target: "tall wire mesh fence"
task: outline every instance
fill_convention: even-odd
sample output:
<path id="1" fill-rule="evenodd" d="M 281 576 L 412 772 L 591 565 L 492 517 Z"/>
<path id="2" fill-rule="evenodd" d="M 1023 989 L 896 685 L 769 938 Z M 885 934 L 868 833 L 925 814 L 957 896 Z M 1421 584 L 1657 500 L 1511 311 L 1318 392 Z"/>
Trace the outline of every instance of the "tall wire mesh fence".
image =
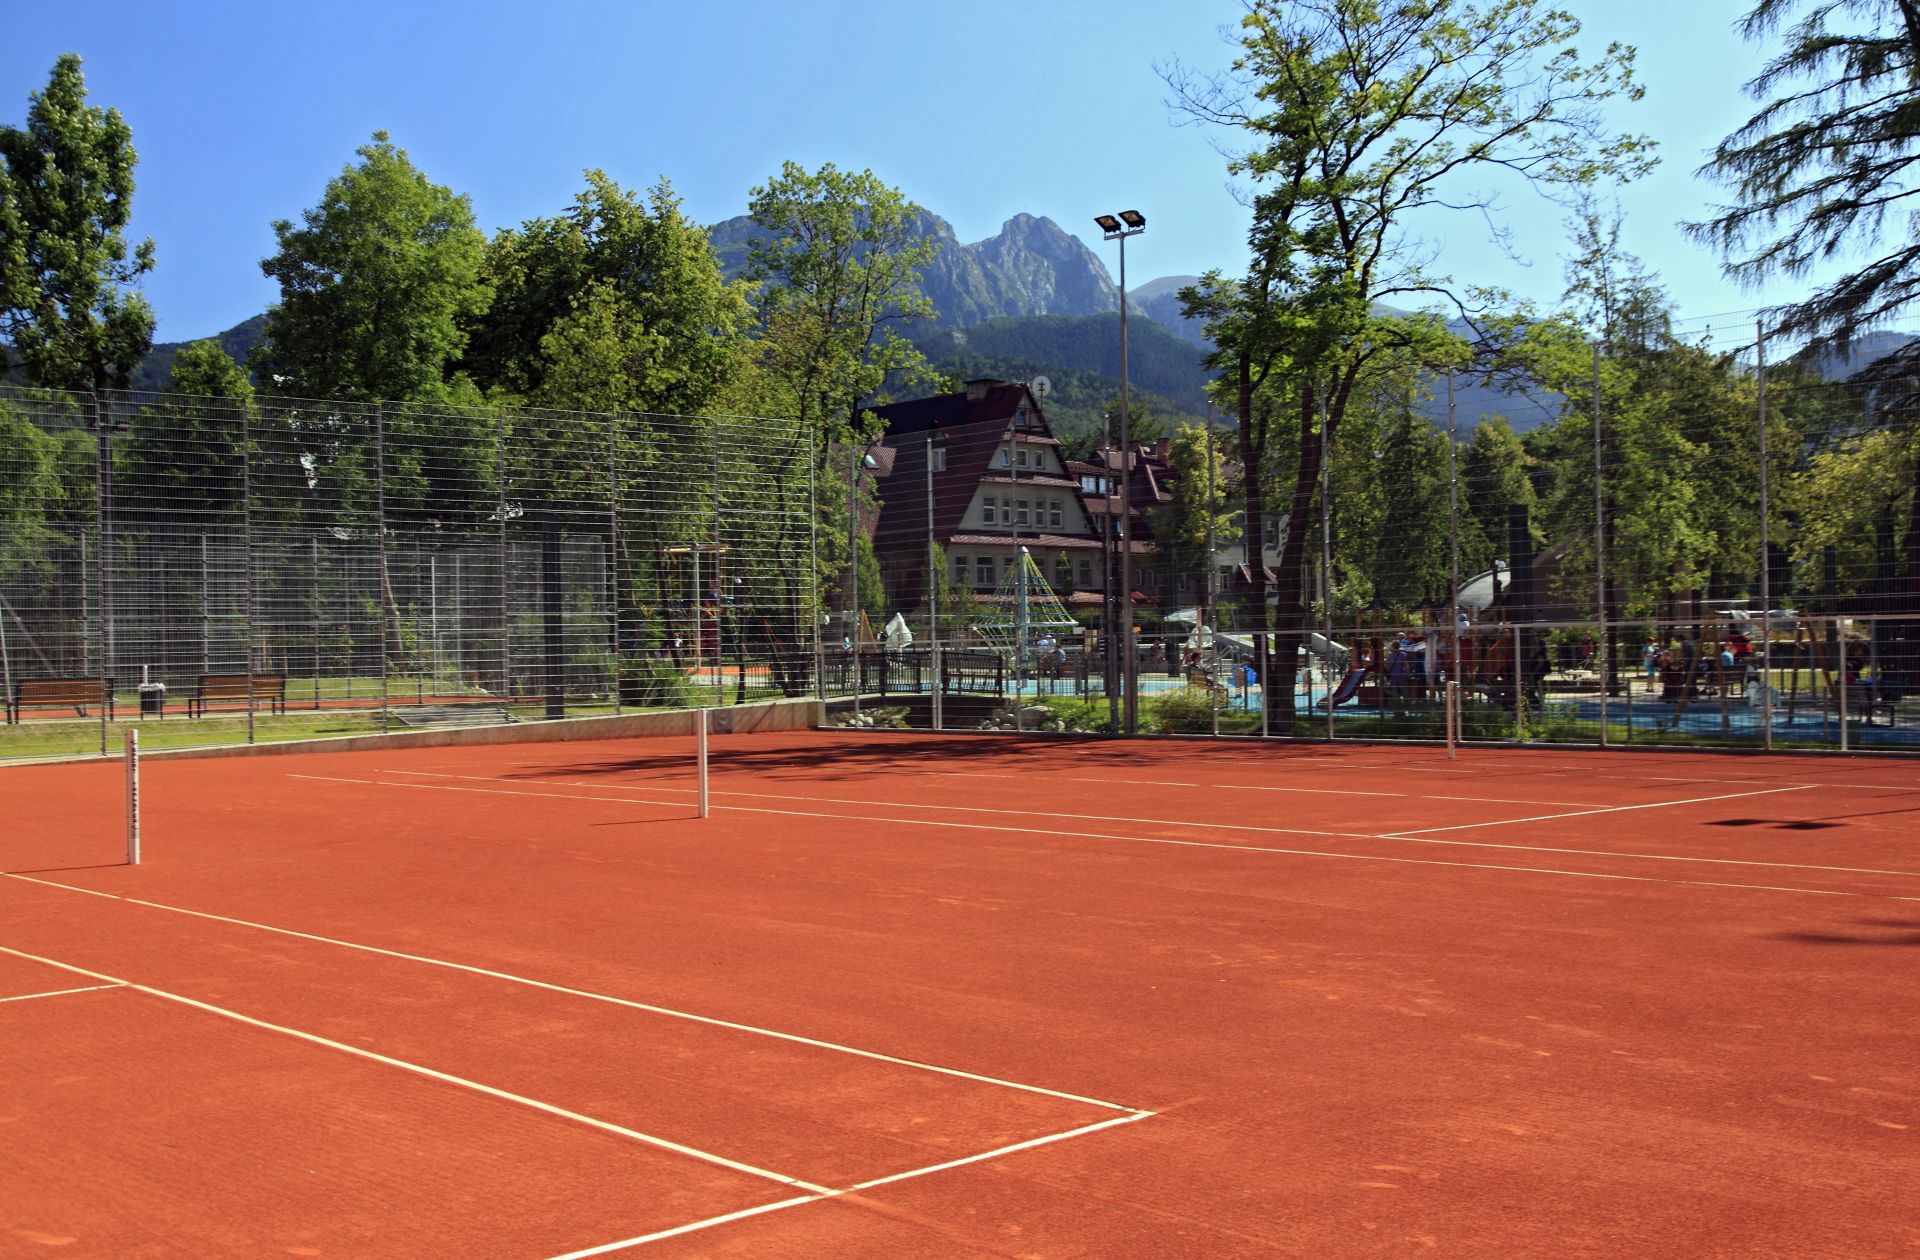
<path id="1" fill-rule="evenodd" d="M 811 445 L 790 422 L 771 419 L 372 406 L 282 399 L 245 401 L 120 393 L 95 398 L 15 389 L 0 395 L 0 661 L 11 736 L 0 755 L 106 749 L 106 718 L 189 719 L 196 740 L 281 738 L 425 724 L 499 722 L 811 694 L 817 684 Z"/>
<path id="2" fill-rule="evenodd" d="M 1004 381 L 884 409 L 867 436 L 824 446 L 788 421 L 113 396 L 95 399 L 14 390 L 0 405 L 0 655 L 18 752 L 77 751 L 106 742 L 104 694 L 118 718 L 185 717 L 251 739 L 268 716 L 310 734 L 432 721 L 494 721 L 815 694 L 859 724 L 1357 739 L 1444 739 L 1451 686 L 1460 740 L 1914 751 L 1920 740 L 1920 381 L 1886 368 L 1839 381 L 1723 355 L 1699 338 L 1688 353 L 1597 360 L 1517 428 L 1484 404 L 1448 407 L 1444 377 L 1352 406 L 1330 436 L 1313 417 L 1274 426 L 1253 466 L 1231 428 L 1146 442 L 1065 446 L 1026 387 Z"/>

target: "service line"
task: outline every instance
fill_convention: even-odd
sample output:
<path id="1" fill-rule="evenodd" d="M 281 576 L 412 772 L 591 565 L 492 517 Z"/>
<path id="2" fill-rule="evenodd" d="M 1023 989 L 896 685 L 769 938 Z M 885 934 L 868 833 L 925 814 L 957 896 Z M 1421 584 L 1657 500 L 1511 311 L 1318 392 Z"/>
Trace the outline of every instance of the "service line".
<path id="1" fill-rule="evenodd" d="M 985 1161 L 1149 1118 L 1156 1112 L 1139 1111 L 941 1163 L 868 1180 L 840 1189 L 796 1197 L 729 1213 L 646 1234 L 564 1254 L 550 1260 L 581 1260 L 688 1234 L 783 1209 L 840 1197 Z"/>
<path id="2" fill-rule="evenodd" d="M 711 794 L 721 796 L 934 812 L 973 813 L 1034 818 L 1055 818 L 1083 821 L 1132 823 L 1153 826 L 1375 841 L 1666 862 L 1910 878 L 1920 879 L 1920 871 L 1624 851 L 1458 839 L 1437 839 L 1422 831 L 1379 833 L 1320 831 L 1245 823 L 1216 823 L 1082 814 L 1037 810 L 1010 810 L 1002 808 L 847 798 L 826 798 L 809 795 L 746 792 L 717 789 Z M 1629 809 L 1655 808 L 1659 804 L 1693 804 L 1695 800 L 1592 809 L 1520 820 L 1499 820 L 1431 830 L 1437 832 L 1504 825 L 1509 822 L 1564 818 Z M 485 776 L 416 771 L 389 771 L 396 774 L 477 782 L 519 782 Z M 614 790 L 683 793 L 695 790 L 662 785 L 622 788 L 615 785 Z M 603 785 L 567 780 L 544 780 L 555 787 L 589 787 L 601 789 Z M 577 799 L 606 801 L 626 799 L 580 795 Z M 389 786 L 408 787 L 421 785 L 396 783 Z M 659 804 L 636 799 L 634 804 Z M 1088 833 L 1060 832 L 1054 834 L 1077 835 Z M 573 794 L 559 794 L 573 800 Z"/>
<path id="3" fill-rule="evenodd" d="M 0 1003 L 14 1002 L 45 998 L 125 987 L 123 982 L 88 986 L 37 993 L 18 995 L 0 998 Z"/>

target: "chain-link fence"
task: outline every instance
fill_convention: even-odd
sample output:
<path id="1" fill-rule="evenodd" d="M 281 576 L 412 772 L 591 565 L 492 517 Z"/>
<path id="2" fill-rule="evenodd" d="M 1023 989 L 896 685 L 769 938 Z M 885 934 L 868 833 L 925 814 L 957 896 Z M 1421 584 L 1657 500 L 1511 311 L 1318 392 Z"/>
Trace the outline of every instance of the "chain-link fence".
<path id="1" fill-rule="evenodd" d="M 1321 738 L 1444 739 L 1450 683 L 1462 740 L 1889 750 L 1920 749 L 1920 382 L 1886 369 L 1833 384 L 1799 367 L 1768 371 L 1698 350 L 1600 361 L 1518 428 L 1487 409 L 1447 407 L 1444 378 L 1352 404 L 1332 433 L 1291 402 L 1256 449 L 1227 427 L 1141 442 L 1061 441 L 1026 388 L 1003 382 L 884 409 L 871 437 L 823 446 L 788 421 L 111 396 L 99 400 L 14 390 L 0 405 L 0 644 L 12 755 L 103 746 L 107 717 L 189 718 L 197 739 L 273 738 L 444 721 L 495 721 L 816 694 L 865 723 Z"/>
<path id="2" fill-rule="evenodd" d="M 0 658 L 9 729 L 0 756 L 105 749 L 107 718 L 159 718 L 150 739 L 207 742 L 602 713 L 811 694 L 817 673 L 811 446 L 787 420 L 356 405 L 281 399 L 246 401 L 116 393 L 96 398 L 15 389 L 0 395 Z"/>

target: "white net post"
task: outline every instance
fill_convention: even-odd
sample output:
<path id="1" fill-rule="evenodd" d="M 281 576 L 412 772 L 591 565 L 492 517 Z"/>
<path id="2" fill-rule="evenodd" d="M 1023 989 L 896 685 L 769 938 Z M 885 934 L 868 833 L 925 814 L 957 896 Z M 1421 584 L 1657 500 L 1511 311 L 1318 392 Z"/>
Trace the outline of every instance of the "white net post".
<path id="1" fill-rule="evenodd" d="M 707 709 L 702 708 L 694 711 L 694 720 L 696 741 L 698 816 L 703 819 L 710 817 L 708 758 L 709 713 Z"/>
<path id="2" fill-rule="evenodd" d="M 126 729 L 125 734 L 126 815 L 126 864 L 138 865 L 140 861 L 139 738 L 137 729 Z"/>
<path id="3" fill-rule="evenodd" d="M 1449 760 L 1454 760 L 1456 753 L 1459 683 L 1450 679 L 1445 686 L 1445 729 L 1447 753 Z"/>

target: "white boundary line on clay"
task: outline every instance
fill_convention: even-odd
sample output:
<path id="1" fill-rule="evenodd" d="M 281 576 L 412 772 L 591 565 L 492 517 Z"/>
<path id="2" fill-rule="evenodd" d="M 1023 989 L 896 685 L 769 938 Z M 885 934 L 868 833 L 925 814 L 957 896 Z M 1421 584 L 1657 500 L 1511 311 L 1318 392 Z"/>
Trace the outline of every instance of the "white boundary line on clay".
<path id="1" fill-rule="evenodd" d="M 343 948 L 457 971 L 565 995 L 788 1042 L 941 1075 L 1131 1114 L 1137 1109 L 1112 1102 L 1043 1087 L 903 1058 L 865 1049 L 665 1007 L 443 959 L 379 947 L 138 898 L 129 897 L 25 875 L 4 873 L 9 879 Z M 370 780 L 337 780 L 341 782 L 379 784 Z"/>
<path id="2" fill-rule="evenodd" d="M 783 1209 L 845 1196 L 878 1187 L 996 1158 L 1148 1118 L 1155 1113 L 1141 1111 L 941 1163 L 869 1180 L 842 1189 L 791 1198 L 709 1218 L 557 1256 L 550 1260 L 583 1260 L 687 1234 Z"/>
<path id="3" fill-rule="evenodd" d="M 907 802 L 716 790 L 713 795 L 787 801 L 938 812 L 977 813 L 1026 817 L 1119 822 L 1171 827 L 1190 827 L 1233 832 L 1316 836 L 1328 838 L 1389 841 L 1428 845 L 1613 858 L 1633 860 L 1887 876 L 1920 879 L 1920 871 L 1698 856 L 1472 840 L 1431 838 L 1426 831 L 1371 833 L 1334 832 L 1244 824 L 1203 823 L 1180 820 L 1123 818 L 1032 810 L 1015 810 L 959 805 L 932 805 Z M 1535 821 L 1654 807 L 1653 802 L 1635 806 L 1607 807 L 1521 820 L 1501 820 L 1431 829 L 1438 832 L 1504 825 L 1509 822 Z M 483 776 L 413 771 L 403 771 L 406 775 L 484 782 L 518 782 Z M 552 795 L 562 799 L 618 801 L 628 798 L 553 793 L 525 793 L 531 795 Z M 663 786 L 620 788 L 616 785 L 613 790 L 683 792 L 692 790 Z M 544 780 L 556 787 L 592 787 L 600 790 L 601 785 L 562 780 Z M 1732 798 L 1715 797 L 1664 803 L 1677 805 Z M 367 784 L 382 784 L 384 780 L 339 780 Z M 421 787 L 430 785 L 391 782 L 394 787 Z M 1100 837 L 1155 841 L 1158 837 Z M 661 804 L 637 799 L 632 803 L 646 805 Z M 739 806 L 718 806 L 737 810 L 747 808 Z M 1090 833 L 1058 832 L 1070 836 Z M 1798 789 L 1782 788 L 1769 791 L 1786 791 Z"/>

